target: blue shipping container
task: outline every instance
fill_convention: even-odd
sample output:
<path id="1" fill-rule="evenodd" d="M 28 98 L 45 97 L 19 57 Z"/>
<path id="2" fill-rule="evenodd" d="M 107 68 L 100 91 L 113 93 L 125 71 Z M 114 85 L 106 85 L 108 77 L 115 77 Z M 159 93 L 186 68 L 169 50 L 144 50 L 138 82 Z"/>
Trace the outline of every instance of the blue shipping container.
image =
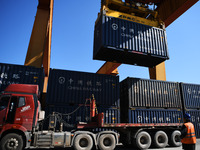
<path id="1" fill-rule="evenodd" d="M 77 105 L 71 106 L 68 105 L 64 106 L 52 105 L 48 105 L 45 110 L 46 114 L 45 113 L 46 117 L 50 114 L 54 113 L 52 112 L 57 112 L 62 113 L 63 118 L 65 121 L 66 122 L 70 124 L 76 124 L 79 122 L 86 122 L 90 121 L 90 110 L 89 106 L 81 106 Z M 98 113 L 104 112 L 104 123 L 120 123 L 120 112 L 119 108 L 105 106 L 101 106 L 97 108 Z"/>
<path id="2" fill-rule="evenodd" d="M 181 110 L 173 109 L 138 109 L 130 108 L 127 110 L 121 110 L 121 121 L 124 123 L 140 123 L 144 124 L 149 123 L 180 123 L 184 120 L 182 120 L 183 116 L 182 117 L 182 112 Z"/>
<path id="3" fill-rule="evenodd" d="M 35 67 L 19 65 L 9 64 L 0 63 L 0 92 L 4 90 L 8 85 L 13 84 L 32 84 L 39 85 L 39 88 L 41 93 L 43 92 L 44 76 L 44 72 L 43 68 L 35 68 Z"/>
<path id="4" fill-rule="evenodd" d="M 179 84 L 181 85 L 182 94 L 182 98 L 185 110 L 186 109 L 199 109 L 200 107 L 200 85 L 194 84 L 184 83 Z"/>
<path id="5" fill-rule="evenodd" d="M 85 104 L 86 99 L 90 98 L 93 93 L 95 98 L 98 105 L 102 105 L 109 106 L 119 107 L 119 77 L 108 75 L 92 73 L 74 71 L 62 70 L 52 69 L 51 71 L 50 69 L 50 74 L 48 82 L 47 97 L 46 102 L 47 104 L 68 105 L 75 104 L 73 105 Z"/>
<path id="6" fill-rule="evenodd" d="M 169 58 L 168 53 L 167 43 L 165 30 L 158 28 L 145 25 L 122 19 L 104 15 L 105 14 L 101 14 L 98 18 L 95 25 L 94 38 L 94 42 L 93 59 L 109 61 L 113 62 L 114 61 L 121 63 L 136 65 L 149 67 L 153 67 Z"/>
<path id="7" fill-rule="evenodd" d="M 140 107 L 147 108 L 145 107 L 152 108 L 164 108 L 181 109 L 182 107 L 181 98 L 180 94 L 179 83 L 174 82 L 170 82 L 155 80 L 144 79 L 136 78 L 131 78 L 129 77 L 124 80 L 120 82 L 120 93 L 121 107 L 137 107 L 142 108 Z"/>

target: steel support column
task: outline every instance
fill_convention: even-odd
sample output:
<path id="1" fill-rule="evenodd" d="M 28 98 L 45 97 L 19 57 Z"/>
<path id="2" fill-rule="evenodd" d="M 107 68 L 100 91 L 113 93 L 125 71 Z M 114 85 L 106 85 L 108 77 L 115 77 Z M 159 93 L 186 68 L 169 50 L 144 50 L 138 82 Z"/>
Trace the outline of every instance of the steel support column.
<path id="1" fill-rule="evenodd" d="M 39 0 L 39 1 L 38 7 L 35 19 L 30 40 L 26 57 L 24 65 L 29 66 L 39 67 L 37 68 L 44 67 L 45 75 L 44 88 L 44 92 L 46 92 L 47 87 L 47 83 L 49 74 L 50 62 L 51 44 L 52 28 L 53 8 L 53 0 Z"/>

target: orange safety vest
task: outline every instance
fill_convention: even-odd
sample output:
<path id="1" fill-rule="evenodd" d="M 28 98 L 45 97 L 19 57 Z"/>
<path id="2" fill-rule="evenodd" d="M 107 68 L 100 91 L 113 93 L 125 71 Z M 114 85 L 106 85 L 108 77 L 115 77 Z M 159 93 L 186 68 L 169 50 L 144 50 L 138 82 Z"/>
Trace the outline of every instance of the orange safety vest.
<path id="1" fill-rule="evenodd" d="M 196 144 L 196 139 L 194 125 L 190 122 L 184 123 L 185 127 L 186 125 L 187 131 L 187 135 L 180 141 L 184 144 Z"/>

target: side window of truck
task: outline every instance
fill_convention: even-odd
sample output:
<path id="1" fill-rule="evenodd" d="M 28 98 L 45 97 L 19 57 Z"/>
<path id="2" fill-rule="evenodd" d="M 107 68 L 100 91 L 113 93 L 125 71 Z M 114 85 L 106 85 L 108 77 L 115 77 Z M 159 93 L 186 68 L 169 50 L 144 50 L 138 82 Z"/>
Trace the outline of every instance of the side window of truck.
<path id="1" fill-rule="evenodd" d="M 19 97 L 18 107 L 26 106 L 25 105 L 25 97 Z"/>

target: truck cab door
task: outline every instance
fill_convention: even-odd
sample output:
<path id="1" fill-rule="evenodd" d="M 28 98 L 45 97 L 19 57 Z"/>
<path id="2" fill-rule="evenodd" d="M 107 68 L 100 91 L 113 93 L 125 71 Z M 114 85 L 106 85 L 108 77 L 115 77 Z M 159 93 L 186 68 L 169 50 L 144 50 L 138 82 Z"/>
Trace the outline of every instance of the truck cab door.
<path id="1" fill-rule="evenodd" d="M 12 96 L 10 101 L 8 113 L 6 122 L 12 124 L 13 124 L 15 119 L 16 109 L 18 102 L 18 98 L 16 96 Z"/>
<path id="2" fill-rule="evenodd" d="M 9 100 L 10 100 L 10 96 L 2 96 L 0 100 L 0 127 L 3 126 L 3 125 L 5 122 L 7 112 L 8 108 Z"/>

